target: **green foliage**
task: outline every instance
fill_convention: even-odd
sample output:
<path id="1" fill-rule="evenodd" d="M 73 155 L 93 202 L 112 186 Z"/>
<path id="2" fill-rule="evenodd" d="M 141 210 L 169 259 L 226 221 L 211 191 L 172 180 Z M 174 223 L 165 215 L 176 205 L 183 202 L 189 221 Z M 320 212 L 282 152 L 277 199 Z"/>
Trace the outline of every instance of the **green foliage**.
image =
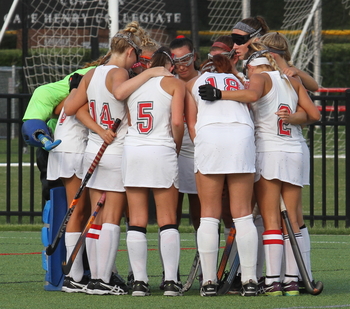
<path id="1" fill-rule="evenodd" d="M 0 49 L 0 66 L 10 66 L 14 65 L 18 66 L 22 66 L 22 58 L 21 60 L 22 55 L 22 51 L 19 49 Z"/>
<path id="2" fill-rule="evenodd" d="M 17 35 L 15 34 L 7 34 L 5 33 L 0 45 L 0 49 L 16 49 L 17 39 Z"/>

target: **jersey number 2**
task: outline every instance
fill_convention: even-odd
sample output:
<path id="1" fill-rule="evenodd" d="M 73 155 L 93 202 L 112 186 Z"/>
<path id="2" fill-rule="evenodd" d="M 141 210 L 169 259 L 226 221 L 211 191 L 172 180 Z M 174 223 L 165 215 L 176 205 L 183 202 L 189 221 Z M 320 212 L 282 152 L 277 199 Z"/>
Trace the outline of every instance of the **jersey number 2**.
<path id="1" fill-rule="evenodd" d="M 290 125 L 282 122 L 284 121 L 280 118 L 278 118 L 278 135 L 281 136 L 291 136 L 291 128 L 288 126 Z M 284 104 L 280 104 L 278 110 L 284 110 L 284 109 L 288 110 L 289 113 L 293 113 L 292 112 L 289 105 Z"/>

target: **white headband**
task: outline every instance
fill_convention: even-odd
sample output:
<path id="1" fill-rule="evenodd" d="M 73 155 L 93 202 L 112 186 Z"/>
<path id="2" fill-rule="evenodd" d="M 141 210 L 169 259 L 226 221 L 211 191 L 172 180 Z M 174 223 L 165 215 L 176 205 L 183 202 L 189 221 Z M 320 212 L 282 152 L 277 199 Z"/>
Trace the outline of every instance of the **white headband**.
<path id="1" fill-rule="evenodd" d="M 266 57 L 259 57 L 261 58 L 256 58 L 249 62 L 248 64 L 252 66 L 266 65 L 271 65 L 269 61 Z M 243 60 L 243 67 L 245 67 L 248 60 Z"/>

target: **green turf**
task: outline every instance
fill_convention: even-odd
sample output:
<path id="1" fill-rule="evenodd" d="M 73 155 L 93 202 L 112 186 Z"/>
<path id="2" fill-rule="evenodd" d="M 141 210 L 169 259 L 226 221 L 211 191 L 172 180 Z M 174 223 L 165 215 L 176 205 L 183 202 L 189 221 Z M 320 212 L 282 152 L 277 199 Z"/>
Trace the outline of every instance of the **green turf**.
<path id="1" fill-rule="evenodd" d="M 319 296 L 305 295 L 294 297 L 264 297 L 246 298 L 228 295 L 212 298 L 204 298 L 199 296 L 198 290 L 199 284 L 196 280 L 191 290 L 182 297 L 166 298 L 158 288 L 161 278 L 161 266 L 157 249 L 157 233 L 148 233 L 149 248 L 148 255 L 148 272 L 151 286 L 152 296 L 143 298 L 136 298 L 129 295 L 123 296 L 100 296 L 44 291 L 44 271 L 41 267 L 41 255 L 37 254 L 43 249 L 39 232 L 24 232 L 2 231 L 0 235 L 0 309 L 12 308 L 49 309 L 64 308 L 164 308 L 168 309 L 173 308 L 253 308 L 338 308 L 350 307 L 350 288 L 349 284 L 350 272 L 350 236 L 318 235 L 311 235 L 313 273 L 316 280 L 321 280 L 324 284 L 324 291 Z M 194 248 L 194 233 L 181 233 L 181 256 L 180 265 L 182 277 L 182 281 L 185 281 L 195 253 Z M 125 233 L 121 235 L 120 251 L 117 257 L 117 267 L 121 275 L 125 277 L 127 273 L 127 257 L 125 241 Z"/>

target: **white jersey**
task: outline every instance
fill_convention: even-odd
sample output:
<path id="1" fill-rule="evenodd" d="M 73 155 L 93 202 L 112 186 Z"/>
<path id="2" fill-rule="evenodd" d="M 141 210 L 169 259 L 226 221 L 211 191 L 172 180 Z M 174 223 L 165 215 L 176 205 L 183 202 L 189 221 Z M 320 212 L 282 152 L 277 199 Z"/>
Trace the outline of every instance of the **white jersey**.
<path id="1" fill-rule="evenodd" d="M 67 116 L 64 111 L 64 108 L 62 108 L 57 124 L 54 134 L 55 140 L 60 139 L 61 143 L 55 148 L 50 151 L 52 152 L 56 152 L 79 153 L 84 153 L 86 146 L 87 142 L 88 130 L 75 116 Z"/>
<path id="2" fill-rule="evenodd" d="M 131 125 L 128 130 L 125 140 L 125 145 L 132 146 L 150 146 L 157 145 L 170 147 L 174 149 L 176 148 L 172 134 L 171 123 L 171 108 L 172 96 L 165 91 L 163 89 L 160 84 L 163 76 L 151 78 L 133 93 L 128 98 L 127 103 L 130 115 Z"/>
<path id="3" fill-rule="evenodd" d="M 282 151 L 287 152 L 302 152 L 300 133 L 300 127 L 295 125 L 288 124 L 284 124 L 280 118 L 275 113 L 282 109 L 286 109 L 293 113 L 296 111 L 298 100 L 298 96 L 293 87 L 287 78 L 283 79 L 280 75 L 280 71 L 273 71 L 271 72 L 263 72 L 268 74 L 272 81 L 272 88 L 267 94 L 256 102 L 252 103 L 251 105 L 254 116 L 256 147 L 256 152 Z"/>
<path id="4" fill-rule="evenodd" d="M 238 123 L 249 125 L 251 128 L 255 128 L 253 122 L 250 116 L 247 104 L 246 104 L 231 100 L 222 100 L 214 102 L 202 100 L 198 92 L 199 85 L 208 84 L 208 83 L 221 90 L 229 90 L 234 91 L 243 89 L 243 86 L 237 77 L 232 74 L 218 73 L 214 73 L 204 72 L 196 81 L 192 89 L 192 94 L 197 104 L 198 109 L 197 118 L 197 122 L 195 127 L 197 133 L 204 125 L 219 123 L 223 124 Z"/>
<path id="5" fill-rule="evenodd" d="M 127 113 L 126 104 L 122 101 L 116 100 L 113 94 L 109 92 L 105 84 L 107 75 L 110 70 L 119 67 L 112 65 L 105 66 L 100 66 L 96 68 L 88 87 L 87 92 L 90 114 L 92 118 L 96 121 L 96 123 L 105 129 L 111 129 L 114 122 L 117 118 L 121 119 L 121 122 L 117 130 L 117 136 L 109 146 L 105 149 L 105 154 L 122 154 L 124 140 L 127 129 Z M 97 153 L 103 143 L 103 139 L 96 133 L 89 130 L 88 143 L 86 148 L 86 152 Z"/>

